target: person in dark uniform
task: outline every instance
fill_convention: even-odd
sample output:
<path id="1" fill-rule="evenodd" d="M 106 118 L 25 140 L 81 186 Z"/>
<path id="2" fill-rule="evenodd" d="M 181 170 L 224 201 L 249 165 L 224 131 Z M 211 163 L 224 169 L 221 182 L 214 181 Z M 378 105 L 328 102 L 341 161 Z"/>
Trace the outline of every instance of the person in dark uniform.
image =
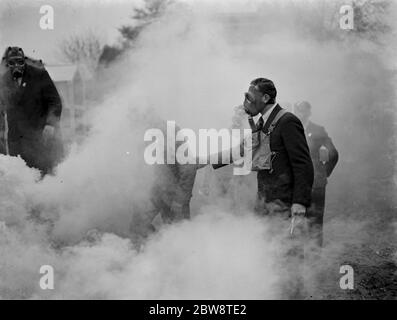
<path id="1" fill-rule="evenodd" d="M 59 124 L 62 110 L 61 100 L 56 88 L 47 71 L 38 65 L 28 63 L 29 59 L 25 57 L 23 50 L 18 47 L 8 47 L 2 59 L 0 79 L 0 130 L 1 136 L 0 153 L 15 156 L 21 156 L 28 166 L 39 169 L 43 175 L 51 172 L 62 155 L 63 151 L 60 136 Z"/>
<path id="2" fill-rule="evenodd" d="M 306 137 L 309 147 L 312 160 L 314 167 L 314 180 L 312 192 L 312 204 L 308 211 L 309 225 L 309 231 L 311 239 L 313 239 L 316 245 L 321 248 L 323 244 L 323 224 L 327 179 L 333 171 L 338 161 L 338 153 L 331 139 L 323 127 L 314 123 L 309 120 L 311 115 L 311 104 L 306 101 L 296 102 L 294 106 L 294 113 L 301 121 L 305 130 Z"/>

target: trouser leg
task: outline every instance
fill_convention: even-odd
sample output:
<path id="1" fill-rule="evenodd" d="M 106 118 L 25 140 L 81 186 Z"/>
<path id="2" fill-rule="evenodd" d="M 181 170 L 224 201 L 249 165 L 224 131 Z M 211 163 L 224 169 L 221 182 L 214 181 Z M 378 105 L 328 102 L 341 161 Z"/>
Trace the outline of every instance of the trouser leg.
<path id="1" fill-rule="evenodd" d="M 280 251 L 279 261 L 281 276 L 281 297 L 284 299 L 302 299 L 304 296 L 304 280 L 303 276 L 304 256 L 304 246 L 307 235 L 306 222 L 305 218 L 300 224 L 295 226 L 293 234 L 290 233 L 291 217 L 291 210 L 290 206 L 278 200 L 272 202 L 263 204 L 257 203 L 256 210 L 261 216 L 268 217 L 271 224 L 271 236 L 280 239 Z M 263 211 L 257 211 L 262 207 Z"/>
<path id="2" fill-rule="evenodd" d="M 185 219 L 190 219 L 190 204 L 188 203 L 183 205 L 182 208 L 181 214 L 176 214 L 174 211 L 173 213 L 170 206 L 164 203 L 163 204 L 161 210 L 161 216 L 164 223 L 169 224 L 181 221 Z"/>
<path id="3" fill-rule="evenodd" d="M 308 240 L 305 246 L 305 268 L 308 270 L 307 275 L 307 290 L 315 292 L 319 285 L 321 287 L 322 261 L 323 231 L 323 224 L 325 201 L 325 187 L 321 187 L 319 188 L 314 188 L 312 192 L 312 204 L 308 210 L 307 214 L 308 220 Z"/>
<path id="4" fill-rule="evenodd" d="M 161 200 L 161 198 L 157 198 L 155 199 L 151 199 L 148 204 L 144 209 L 140 208 L 135 208 L 130 227 L 130 232 L 133 242 L 140 244 L 154 232 L 155 228 L 152 223 L 155 218 L 160 212 L 163 223 L 168 224 L 177 222 L 186 219 L 190 219 L 190 208 L 189 204 L 185 204 L 182 208 L 182 216 L 175 216 L 168 204 Z"/>
<path id="5" fill-rule="evenodd" d="M 20 156 L 25 162 L 28 167 L 37 169 L 41 172 L 42 176 L 51 172 L 53 167 L 53 163 L 52 163 L 49 149 L 45 147 L 41 141 L 24 139 L 22 139 L 15 141 L 9 141 L 9 148 L 11 156 Z"/>
<path id="6" fill-rule="evenodd" d="M 130 225 L 130 235 L 133 243 L 139 248 L 140 246 L 155 230 L 154 226 L 152 224 L 153 220 L 160 210 L 150 201 L 145 209 L 140 208 L 135 208 Z"/>
<path id="7" fill-rule="evenodd" d="M 317 246 L 318 248 L 322 248 L 323 244 L 323 224 L 325 204 L 325 186 L 320 188 L 314 188 L 312 192 L 312 204 L 308 211 L 309 229 L 309 236 L 311 241 L 313 245 Z"/>

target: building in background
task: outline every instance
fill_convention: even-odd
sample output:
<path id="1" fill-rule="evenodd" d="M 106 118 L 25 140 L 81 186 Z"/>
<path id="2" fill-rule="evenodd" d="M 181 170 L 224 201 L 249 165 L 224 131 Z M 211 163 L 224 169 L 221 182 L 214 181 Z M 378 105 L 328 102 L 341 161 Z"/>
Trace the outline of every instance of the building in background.
<path id="1" fill-rule="evenodd" d="M 64 141 L 67 144 L 72 142 L 78 140 L 78 137 L 83 135 L 86 129 L 85 112 L 87 97 L 87 87 L 91 85 L 92 75 L 84 65 L 62 64 L 64 65 L 45 65 L 45 67 L 53 81 L 62 99 L 63 109 L 61 119 L 61 127 Z"/>

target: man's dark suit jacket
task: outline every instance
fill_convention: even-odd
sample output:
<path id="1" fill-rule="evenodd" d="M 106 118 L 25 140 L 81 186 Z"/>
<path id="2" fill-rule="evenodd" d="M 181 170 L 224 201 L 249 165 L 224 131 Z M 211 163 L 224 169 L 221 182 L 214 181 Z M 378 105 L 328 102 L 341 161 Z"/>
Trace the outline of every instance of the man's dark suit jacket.
<path id="1" fill-rule="evenodd" d="M 60 119 L 62 108 L 60 97 L 55 87 L 53 82 L 44 68 L 37 67 L 27 64 L 20 86 L 15 86 L 14 82 L 7 79 L 8 99 L 5 101 L 7 109 L 9 132 L 8 137 L 9 141 L 14 141 L 21 138 L 32 139 L 36 138 L 41 135 L 43 129 L 46 124 L 56 127 Z"/>
<path id="2" fill-rule="evenodd" d="M 331 174 L 337 163 L 339 157 L 338 152 L 335 147 L 331 139 L 323 127 L 309 121 L 306 130 L 306 138 L 309 146 L 310 152 L 314 167 L 314 187 L 324 187 L 327 183 L 327 179 Z M 324 164 L 320 161 L 319 156 L 320 152 L 319 151 L 321 146 L 327 147 L 329 154 L 329 161 Z"/>
<path id="3" fill-rule="evenodd" d="M 20 155 L 26 161 L 28 165 L 44 170 L 51 166 L 55 159 L 61 151 L 58 142 L 56 148 L 54 142 L 51 146 L 51 150 L 43 144 L 42 133 L 46 124 L 51 125 L 58 129 L 62 108 L 61 100 L 56 88 L 47 71 L 42 67 L 27 64 L 20 86 L 15 83 L 8 71 L 3 76 L 0 98 L 2 106 L 6 108 L 7 112 L 8 136 L 9 147 L 11 155 Z M 3 111 L 0 116 L 0 126 L 3 131 L 5 121 Z M 1 153 L 5 153 L 4 144 L 0 151 Z"/>
<path id="4" fill-rule="evenodd" d="M 276 152 L 272 164 L 273 168 L 272 172 L 265 170 L 258 171 L 257 179 L 258 181 L 258 195 L 264 198 L 265 202 L 280 200 L 289 205 L 296 203 L 309 207 L 311 203 L 311 196 L 313 180 L 313 166 L 303 127 L 301 122 L 296 116 L 288 112 L 281 117 L 277 125 L 270 136 L 270 147 L 273 152 Z M 266 133 L 272 121 L 276 115 L 282 108 L 278 105 L 275 106 L 263 128 Z"/>

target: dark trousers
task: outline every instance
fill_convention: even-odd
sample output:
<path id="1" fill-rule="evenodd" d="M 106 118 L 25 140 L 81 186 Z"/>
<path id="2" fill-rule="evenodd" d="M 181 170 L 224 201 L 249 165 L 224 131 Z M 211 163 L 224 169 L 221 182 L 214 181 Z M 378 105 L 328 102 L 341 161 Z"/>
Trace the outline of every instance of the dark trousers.
<path id="1" fill-rule="evenodd" d="M 305 297 L 304 278 L 303 273 L 304 264 L 305 242 L 307 238 L 307 231 L 306 220 L 304 217 L 299 225 L 295 225 L 292 235 L 290 230 L 291 224 L 291 207 L 279 200 L 267 203 L 260 197 L 258 197 L 255 210 L 258 215 L 267 219 L 271 225 L 270 232 L 270 236 L 275 238 L 280 241 L 280 245 L 282 252 L 280 252 L 278 267 L 281 266 L 282 277 L 281 278 L 281 290 L 280 294 L 282 299 L 302 299 Z"/>
<path id="2" fill-rule="evenodd" d="M 323 244 L 323 224 L 325 204 L 325 198 L 326 186 L 313 188 L 312 193 L 312 204 L 307 213 L 308 222 L 309 230 L 309 236 L 314 245 L 318 247 L 318 248 L 322 248 Z"/>
<path id="3" fill-rule="evenodd" d="M 152 223 L 155 217 L 160 214 L 164 224 L 168 224 L 177 222 L 186 219 L 190 219 L 190 204 L 188 203 L 184 204 L 182 208 L 182 216 L 176 216 L 172 211 L 169 204 L 164 201 L 160 198 L 152 198 L 147 204 L 144 208 L 134 208 L 133 216 L 130 225 L 130 233 L 132 241 L 139 247 L 154 231 L 155 233 L 155 228 Z"/>
<path id="4" fill-rule="evenodd" d="M 9 141 L 8 143 L 10 156 L 19 156 L 25 161 L 27 166 L 33 168 L 39 169 L 42 175 L 53 173 L 52 172 L 55 165 L 59 163 L 63 155 L 63 147 L 61 139 L 55 138 L 49 141 L 45 145 L 42 140 L 36 139 L 30 139 L 22 138 L 15 141 Z M 5 154 L 5 148 L 4 143 L 0 149 L 0 153 Z"/>
<path id="5" fill-rule="evenodd" d="M 50 164 L 49 158 L 43 144 L 39 141 L 24 139 L 20 139 L 16 141 L 9 141 L 9 150 L 11 156 L 20 156 L 26 163 L 28 167 L 39 169 L 41 172 L 46 173 L 50 170 L 51 165 Z"/>

